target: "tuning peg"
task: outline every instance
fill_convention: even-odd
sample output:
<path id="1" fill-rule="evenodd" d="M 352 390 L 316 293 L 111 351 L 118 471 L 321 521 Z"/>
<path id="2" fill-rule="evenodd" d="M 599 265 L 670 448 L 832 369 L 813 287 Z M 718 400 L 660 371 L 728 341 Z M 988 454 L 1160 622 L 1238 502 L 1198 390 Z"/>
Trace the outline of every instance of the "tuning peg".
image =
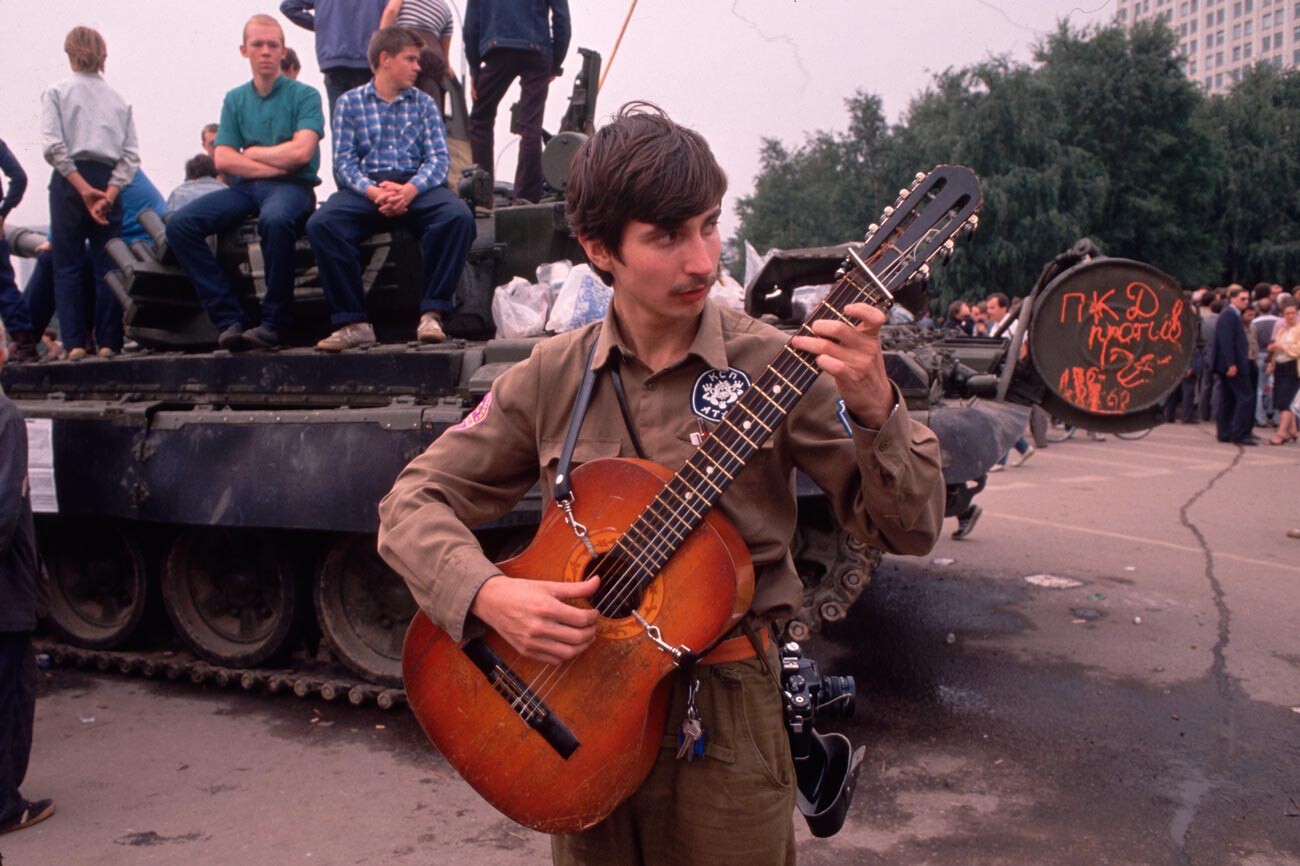
<path id="1" fill-rule="evenodd" d="M 879 224 L 873 223 L 868 226 L 867 238 L 873 235 L 880 229 Z"/>
<path id="2" fill-rule="evenodd" d="M 948 253 L 952 253 L 955 248 L 955 242 L 950 238 L 944 242 L 943 246 L 944 250 Z"/>
<path id="3" fill-rule="evenodd" d="M 914 177 L 913 188 L 921 183 L 925 178 L 927 173 L 921 172 L 917 172 Z"/>
<path id="4" fill-rule="evenodd" d="M 842 265 L 835 273 L 835 277 L 837 280 L 844 277 L 846 273 L 846 269 Z"/>
<path id="5" fill-rule="evenodd" d="M 895 208 L 892 206 L 888 206 L 883 209 L 882 214 L 881 220 L 882 222 L 888 219 L 895 212 Z"/>
<path id="6" fill-rule="evenodd" d="M 968 235 L 973 234 L 978 227 L 980 221 L 978 215 L 972 214 L 965 223 L 965 228 Z"/>
<path id="7" fill-rule="evenodd" d="M 918 270 L 919 275 L 924 278 L 928 278 L 930 274 L 931 270 L 929 264 L 922 264 Z"/>
<path id="8" fill-rule="evenodd" d="M 900 205 L 910 196 L 910 190 L 906 188 L 901 188 L 898 192 L 898 196 L 895 203 L 895 206 Z"/>

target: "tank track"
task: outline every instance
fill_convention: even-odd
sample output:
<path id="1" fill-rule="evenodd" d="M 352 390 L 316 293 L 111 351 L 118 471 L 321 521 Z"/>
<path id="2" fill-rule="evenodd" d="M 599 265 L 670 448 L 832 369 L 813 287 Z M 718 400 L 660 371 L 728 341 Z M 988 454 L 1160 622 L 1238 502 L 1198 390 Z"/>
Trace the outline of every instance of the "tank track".
<path id="1" fill-rule="evenodd" d="M 144 678 L 174 681 L 188 680 L 194 684 L 261 692 L 267 694 L 295 695 L 300 698 L 318 697 L 326 701 L 344 701 L 355 706 L 374 704 L 385 710 L 406 705 L 405 690 L 383 687 L 357 679 L 341 672 L 333 666 L 308 663 L 302 669 L 228 668 L 213 665 L 186 651 L 105 651 L 84 649 L 46 640 L 37 640 L 35 644 L 36 654 L 48 657 L 49 666 L 89 669 Z"/>
<path id="2" fill-rule="evenodd" d="M 867 547 L 835 524 L 831 531 L 820 532 L 802 526 L 796 540 L 795 557 L 804 586 L 803 601 L 800 611 L 784 625 L 784 639 L 802 642 L 821 630 L 826 622 L 844 620 L 854 602 L 866 587 L 882 556 L 880 549 Z"/>

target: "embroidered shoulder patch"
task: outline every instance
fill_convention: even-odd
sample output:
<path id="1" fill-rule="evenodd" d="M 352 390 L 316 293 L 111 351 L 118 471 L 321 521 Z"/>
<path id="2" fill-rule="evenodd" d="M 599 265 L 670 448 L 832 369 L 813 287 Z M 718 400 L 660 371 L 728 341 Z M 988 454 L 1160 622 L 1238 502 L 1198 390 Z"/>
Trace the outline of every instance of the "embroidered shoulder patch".
<path id="1" fill-rule="evenodd" d="M 692 390 L 691 401 L 692 412 L 703 420 L 715 423 L 720 421 L 727 410 L 744 392 L 750 386 L 751 381 L 747 374 L 736 368 L 708 370 L 698 378 Z"/>
<path id="2" fill-rule="evenodd" d="M 488 392 L 479 404 L 456 425 L 451 429 L 460 430 L 465 430 L 473 428 L 484 421 L 490 412 L 493 400 L 492 392 Z"/>

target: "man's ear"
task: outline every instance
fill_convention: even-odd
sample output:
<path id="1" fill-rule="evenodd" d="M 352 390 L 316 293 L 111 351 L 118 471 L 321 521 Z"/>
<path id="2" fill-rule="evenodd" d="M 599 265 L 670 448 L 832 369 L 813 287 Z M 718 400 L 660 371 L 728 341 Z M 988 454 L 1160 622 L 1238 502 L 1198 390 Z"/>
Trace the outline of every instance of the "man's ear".
<path id="1" fill-rule="evenodd" d="M 601 240 L 579 236 L 578 241 L 583 248 L 589 260 L 598 268 L 608 273 L 613 273 L 613 264 L 616 259 Z"/>

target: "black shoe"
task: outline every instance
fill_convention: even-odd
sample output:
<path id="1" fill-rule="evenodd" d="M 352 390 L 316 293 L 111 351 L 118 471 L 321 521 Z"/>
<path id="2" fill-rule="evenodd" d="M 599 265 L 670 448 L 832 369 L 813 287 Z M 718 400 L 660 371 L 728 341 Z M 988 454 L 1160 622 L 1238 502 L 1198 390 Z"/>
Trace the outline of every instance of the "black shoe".
<path id="1" fill-rule="evenodd" d="M 33 333 L 26 331 L 10 331 L 9 360 L 14 363 L 25 363 L 39 361 L 39 356 L 36 348 L 37 341 Z"/>
<path id="2" fill-rule="evenodd" d="M 12 819 L 0 825 L 0 834 L 8 833 L 13 831 L 20 830 L 42 821 L 51 816 L 55 812 L 53 799 L 44 799 L 37 801 L 24 801 L 22 810 Z"/>
<path id="3" fill-rule="evenodd" d="M 261 325 L 243 332 L 242 339 L 253 347 L 264 349 L 279 349 L 281 344 L 278 333 L 265 325 Z"/>
<path id="4" fill-rule="evenodd" d="M 223 329 L 218 338 L 218 344 L 220 348 L 233 352 L 245 350 L 251 347 L 244 339 L 245 328 L 239 324 L 235 324 Z"/>
<path id="5" fill-rule="evenodd" d="M 958 516 L 958 527 L 953 533 L 951 537 L 957 540 L 964 539 L 970 535 L 982 513 L 982 508 L 978 505 L 973 505 Z"/>
<path id="6" fill-rule="evenodd" d="M 1258 437 L 1251 435 L 1240 439 L 1234 440 L 1234 444 L 1245 446 L 1257 446 L 1261 443 Z"/>

